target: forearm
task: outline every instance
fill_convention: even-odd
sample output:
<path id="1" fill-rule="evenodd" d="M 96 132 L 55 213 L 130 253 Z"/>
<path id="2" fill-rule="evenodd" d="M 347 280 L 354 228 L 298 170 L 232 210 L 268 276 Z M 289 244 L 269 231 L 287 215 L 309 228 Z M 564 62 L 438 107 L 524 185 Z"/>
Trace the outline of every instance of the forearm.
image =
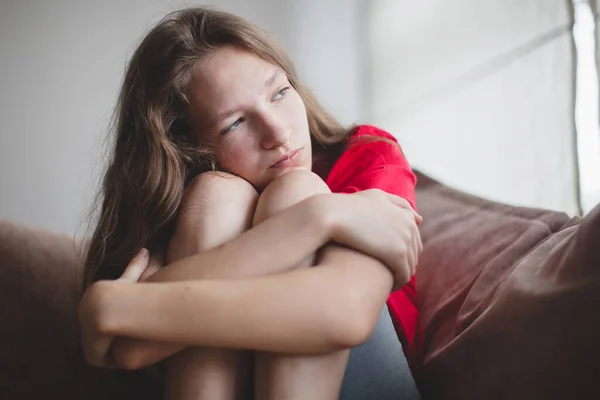
<path id="1" fill-rule="evenodd" d="M 320 200 L 315 197 L 304 201 L 278 214 L 247 231 L 238 237 L 207 251 L 177 261 L 166 266 L 149 278 L 147 282 L 160 282 L 199 279 L 221 279 L 246 278 L 269 275 L 290 270 L 308 255 L 330 240 L 333 227 L 324 214 L 318 212 L 319 206 L 311 206 Z"/>
<path id="2" fill-rule="evenodd" d="M 113 355 L 119 364 L 130 369 L 138 369 L 151 365 L 176 353 L 186 348 L 189 344 L 185 345 L 173 343 L 166 343 L 142 339 L 136 339 L 121 337 L 116 339 L 112 349 Z M 362 268 L 378 268 L 372 264 L 380 262 L 349 249 L 330 244 L 324 247 L 317 262 L 319 268 L 329 268 L 337 263 L 348 265 L 353 262 L 362 264 Z M 369 296 L 373 299 L 369 302 L 376 305 L 367 314 L 373 316 L 372 322 L 377 316 L 389 290 L 389 274 L 379 274 L 375 271 L 374 278 L 374 294 Z M 353 318 L 358 317 L 360 310 L 352 310 Z M 329 293 L 335 293 L 340 292 L 339 288 L 332 288 Z M 330 305 L 336 307 L 335 303 L 328 302 L 322 306 Z M 344 315 L 349 315 L 342 309 L 337 309 Z M 365 299 L 361 304 L 368 305 L 369 301 Z M 378 274 L 383 279 L 377 279 Z"/>
<path id="3" fill-rule="evenodd" d="M 187 347 L 179 344 L 167 343 L 124 337 L 116 337 L 113 342 L 110 350 L 112 357 L 119 366 L 129 369 L 138 369 L 150 366 L 166 358 L 179 352 Z M 140 281 L 145 281 L 159 269 L 164 265 L 164 260 L 160 259 L 160 255 L 155 255 L 151 260 L 149 266 L 140 278 Z"/>
<path id="4" fill-rule="evenodd" d="M 327 240 L 331 228 L 320 214 L 311 212 L 316 209 L 304 204 L 298 207 L 294 207 L 260 224 L 240 237 L 233 239 L 228 243 L 187 258 L 179 250 L 172 254 L 177 261 L 163 268 L 148 279 L 149 282 L 202 279 L 212 278 L 223 279 L 263 276 L 292 269 L 297 265 L 296 259 L 304 257 Z M 164 343 L 120 337 L 116 339 L 111 351 L 115 359 L 122 365 L 133 367 L 140 367 L 150 365 L 184 349 L 185 345 Z M 188 245 L 182 247 L 188 249 L 193 248 L 195 232 L 193 226 L 175 233 L 183 236 L 179 240 L 185 240 Z"/>
<path id="5" fill-rule="evenodd" d="M 159 283 L 126 284 L 112 285 L 106 317 L 100 324 L 112 334 L 150 340 L 200 346 L 246 349 L 290 353 L 323 353 L 351 347 L 366 339 L 386 298 L 392 283 L 392 276 L 382 264 L 373 268 L 353 262 L 293 271 L 288 273 L 252 279 L 232 280 L 213 280 Z"/>

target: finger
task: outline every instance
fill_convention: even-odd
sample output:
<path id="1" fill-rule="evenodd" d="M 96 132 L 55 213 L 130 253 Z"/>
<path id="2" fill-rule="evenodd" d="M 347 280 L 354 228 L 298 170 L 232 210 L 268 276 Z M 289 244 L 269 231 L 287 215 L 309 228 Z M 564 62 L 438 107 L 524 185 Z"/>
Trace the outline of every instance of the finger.
<path id="1" fill-rule="evenodd" d="M 419 231 L 418 233 L 417 231 L 418 252 L 419 256 L 421 254 L 423 250 L 423 246 L 422 239 Z"/>
<path id="2" fill-rule="evenodd" d="M 404 198 L 396 195 L 385 192 L 383 192 L 386 198 L 395 205 L 402 208 L 413 211 L 413 209 L 409 202 Z"/>
<path id="3" fill-rule="evenodd" d="M 416 260 L 416 249 L 415 244 L 412 240 L 410 244 L 408 247 L 407 258 L 409 269 L 409 275 L 408 279 L 409 279 L 414 275 Z"/>
<path id="4" fill-rule="evenodd" d="M 413 243 L 414 261 L 413 267 L 411 273 L 412 271 L 412 277 L 416 272 L 416 271 L 420 256 L 420 239 L 418 234 L 416 234 L 413 239 Z"/>
<path id="5" fill-rule="evenodd" d="M 417 249 L 418 251 L 417 255 L 419 259 L 423 251 L 423 245 L 422 238 L 420 232 L 420 231 L 417 226 L 416 237 L 417 245 Z M 417 262 L 418 264 L 418 261 Z"/>
<path id="6" fill-rule="evenodd" d="M 403 259 L 401 263 L 399 263 L 399 267 L 395 275 L 395 289 L 399 289 L 406 285 L 409 280 L 411 275 L 409 270 L 410 262 L 407 254 Z"/>
<path id="7" fill-rule="evenodd" d="M 420 232 L 417 226 L 414 226 L 414 229 L 412 233 L 412 247 L 414 251 L 415 259 L 415 266 L 414 264 L 413 274 L 416 273 L 416 267 L 418 264 L 419 260 L 422 250 L 422 244 Z"/>
<path id="8" fill-rule="evenodd" d="M 415 216 L 415 221 L 417 225 L 420 225 L 422 223 L 423 219 L 423 217 L 415 211 L 414 210 Z"/>
<path id="9" fill-rule="evenodd" d="M 149 254 L 148 249 L 142 248 L 130 262 L 125 269 L 119 280 L 137 283 L 140 277 L 146 269 L 148 265 L 149 261 Z"/>
<path id="10" fill-rule="evenodd" d="M 391 194 L 384 192 L 388 200 L 397 206 L 412 212 L 414 214 L 415 222 L 419 225 L 423 220 L 422 216 L 417 213 L 406 199 L 396 195 Z"/>

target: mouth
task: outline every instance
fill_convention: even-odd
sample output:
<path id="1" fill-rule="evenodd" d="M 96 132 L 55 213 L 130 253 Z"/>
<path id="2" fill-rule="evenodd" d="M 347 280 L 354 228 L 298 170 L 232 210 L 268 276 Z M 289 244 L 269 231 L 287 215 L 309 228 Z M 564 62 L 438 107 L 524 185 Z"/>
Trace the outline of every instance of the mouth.
<path id="1" fill-rule="evenodd" d="M 274 162 L 269 168 L 283 168 L 295 165 L 299 159 L 301 154 L 302 148 L 293 150 L 284 155 Z"/>

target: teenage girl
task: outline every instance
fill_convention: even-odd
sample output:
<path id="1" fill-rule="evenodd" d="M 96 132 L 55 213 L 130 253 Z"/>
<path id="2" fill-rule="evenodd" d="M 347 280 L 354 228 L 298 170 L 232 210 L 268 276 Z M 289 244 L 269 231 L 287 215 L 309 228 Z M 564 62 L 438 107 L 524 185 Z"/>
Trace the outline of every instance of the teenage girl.
<path id="1" fill-rule="evenodd" d="M 129 62 L 117 106 L 114 147 L 103 182 L 97 226 L 90 244 L 84 270 L 86 291 L 80 305 L 83 350 L 89 363 L 98 366 L 138 369 L 166 359 L 168 397 L 173 400 L 254 398 L 261 399 L 316 399 L 419 398 L 404 353 L 413 366 L 418 362 L 420 336 L 414 274 L 421 247 L 414 195 L 415 177 L 393 136 L 373 126 L 344 127 L 337 123 L 300 83 L 289 59 L 266 33 L 235 15 L 204 8 L 190 8 L 167 15 L 144 39 Z"/>

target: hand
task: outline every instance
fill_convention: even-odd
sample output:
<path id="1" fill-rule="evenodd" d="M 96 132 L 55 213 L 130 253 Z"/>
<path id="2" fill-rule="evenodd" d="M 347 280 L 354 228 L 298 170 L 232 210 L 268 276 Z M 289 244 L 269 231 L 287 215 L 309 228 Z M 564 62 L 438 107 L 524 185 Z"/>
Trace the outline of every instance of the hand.
<path id="1" fill-rule="evenodd" d="M 164 265 L 163 257 L 150 256 L 147 266 L 140 276 L 137 282 L 144 282 L 148 280 L 154 273 L 161 269 Z M 135 256 L 130 262 L 130 264 L 137 262 Z"/>
<path id="2" fill-rule="evenodd" d="M 417 225 L 421 223 L 422 217 L 414 211 L 408 202 L 402 198 L 377 189 L 373 189 L 351 194 L 333 194 L 330 211 L 334 216 L 333 240 L 339 243 L 353 248 L 378 259 L 390 269 L 394 276 L 395 288 L 405 285 L 414 274 L 418 258 L 422 250 L 422 244 L 420 234 Z"/>
<path id="3" fill-rule="evenodd" d="M 80 302 L 78 312 L 81 329 L 81 342 L 85 359 L 89 364 L 97 367 L 114 368 L 119 367 L 110 354 L 110 349 L 115 338 L 107 329 L 106 322 L 106 305 L 110 298 L 109 291 L 112 286 L 124 282 L 136 283 L 148 270 L 150 259 L 147 249 L 142 249 L 132 260 L 119 279 L 112 281 L 99 281 L 91 285 L 85 292 Z M 148 271 L 146 277 L 152 274 Z M 159 268 L 155 264 L 152 268 Z"/>

